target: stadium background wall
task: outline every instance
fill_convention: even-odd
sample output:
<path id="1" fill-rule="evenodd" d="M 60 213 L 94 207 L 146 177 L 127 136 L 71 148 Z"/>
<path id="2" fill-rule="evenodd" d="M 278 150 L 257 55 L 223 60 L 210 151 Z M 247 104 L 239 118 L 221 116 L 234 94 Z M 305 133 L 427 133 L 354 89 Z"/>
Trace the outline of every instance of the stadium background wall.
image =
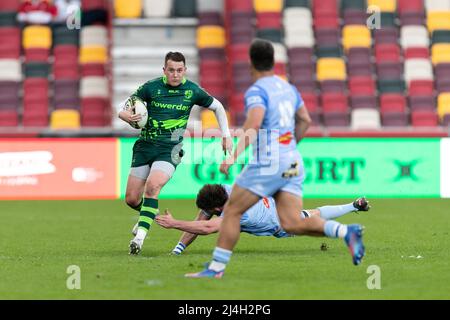
<path id="1" fill-rule="evenodd" d="M 450 197 L 450 139 L 428 138 L 307 138 L 299 146 L 303 156 L 307 174 L 304 186 L 304 195 L 308 198 L 329 198 L 352 197 L 363 194 L 369 197 L 425 197 L 429 198 Z M 106 138 L 102 139 L 0 139 L 0 199 L 115 199 L 124 197 L 134 138 Z M 249 149 L 239 160 L 239 164 L 233 166 L 228 177 L 218 172 L 218 164 L 223 158 L 220 146 L 220 141 L 213 138 L 201 139 L 193 138 L 184 140 L 183 147 L 185 155 L 172 180 L 163 190 L 160 198 L 194 198 L 200 187 L 206 183 L 232 183 L 250 156 Z"/>

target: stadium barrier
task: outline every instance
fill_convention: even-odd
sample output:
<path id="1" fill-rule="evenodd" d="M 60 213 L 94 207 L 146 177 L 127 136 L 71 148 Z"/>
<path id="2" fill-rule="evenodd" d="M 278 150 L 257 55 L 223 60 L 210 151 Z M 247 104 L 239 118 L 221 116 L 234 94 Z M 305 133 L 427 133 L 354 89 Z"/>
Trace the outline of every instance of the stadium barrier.
<path id="1" fill-rule="evenodd" d="M 303 156 L 306 173 L 304 192 L 305 198 L 331 198 L 354 197 L 358 195 L 365 195 L 369 197 L 390 197 L 394 198 L 415 197 L 440 197 L 440 139 L 436 138 L 318 138 L 307 138 L 298 145 Z M 248 161 L 249 151 L 238 164 L 231 167 L 229 177 L 219 172 L 219 165 L 223 158 L 219 140 L 185 139 L 183 145 L 185 152 L 182 163 L 178 167 L 170 183 L 164 187 L 161 198 L 195 198 L 197 191 L 206 183 L 232 183 L 244 166 L 243 160 Z M 134 139 L 121 139 L 121 197 L 125 196 L 126 179 L 131 161 L 131 150 Z"/>
<path id="2" fill-rule="evenodd" d="M 450 138 L 446 138 L 441 140 L 440 168 L 441 198 L 450 198 Z"/>
<path id="3" fill-rule="evenodd" d="M 117 147 L 117 139 L 10 139 L 0 140 L 0 199 L 21 200 L 42 200 L 47 199 L 51 200 L 88 199 L 114 199 L 118 197 L 117 172 L 118 164 L 116 151 Z"/>
<path id="4" fill-rule="evenodd" d="M 450 197 L 450 139 L 428 138 L 307 138 L 298 146 L 303 156 L 306 172 L 304 194 L 306 198 L 350 198 L 356 196 L 404 198 L 409 197 Z M 71 139 L 47 139 L 0 139 L 0 199 L 115 199 L 124 197 L 132 152 L 132 148 L 135 138 Z M 218 171 L 219 165 L 223 158 L 220 139 L 212 138 L 185 138 L 183 145 L 185 154 L 172 179 L 162 192 L 161 198 L 194 198 L 198 190 L 206 183 L 232 183 L 250 157 L 250 148 L 230 170 L 228 177 Z"/>

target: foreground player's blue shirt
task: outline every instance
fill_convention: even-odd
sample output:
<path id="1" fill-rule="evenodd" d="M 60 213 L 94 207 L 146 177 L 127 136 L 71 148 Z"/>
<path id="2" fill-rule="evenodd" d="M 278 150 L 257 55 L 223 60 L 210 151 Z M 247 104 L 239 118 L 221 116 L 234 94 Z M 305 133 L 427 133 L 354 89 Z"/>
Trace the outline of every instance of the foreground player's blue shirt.
<path id="1" fill-rule="evenodd" d="M 267 198 L 263 198 L 245 212 L 240 220 L 241 232 L 245 232 L 257 236 L 266 236 L 285 237 L 290 236 L 281 228 L 277 213 L 274 199 L 271 197 Z M 229 195 L 231 194 L 231 186 L 227 185 L 223 185 L 223 186 Z"/>
<path id="2" fill-rule="evenodd" d="M 278 76 L 270 76 L 259 79 L 246 91 L 245 98 L 245 110 L 247 114 L 250 109 L 257 107 L 264 107 L 265 113 L 260 132 L 257 140 L 253 145 L 253 158 L 258 160 L 273 159 L 285 153 L 290 152 L 296 149 L 295 128 L 295 114 L 304 104 L 300 94 L 296 88 Z"/>

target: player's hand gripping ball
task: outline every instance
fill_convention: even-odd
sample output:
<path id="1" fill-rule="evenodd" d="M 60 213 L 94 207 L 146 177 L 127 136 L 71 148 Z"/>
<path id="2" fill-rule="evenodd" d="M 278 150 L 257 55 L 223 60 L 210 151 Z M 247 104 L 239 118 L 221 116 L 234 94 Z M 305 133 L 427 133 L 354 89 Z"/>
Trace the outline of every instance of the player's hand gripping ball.
<path id="1" fill-rule="evenodd" d="M 133 98 L 128 99 L 127 103 L 129 108 L 133 114 L 140 114 L 141 116 L 141 120 L 139 121 L 134 121 L 130 123 L 131 126 L 136 129 L 142 129 L 147 124 L 148 118 L 148 113 L 147 109 L 146 104 L 145 102 L 135 97 L 131 97 Z"/>

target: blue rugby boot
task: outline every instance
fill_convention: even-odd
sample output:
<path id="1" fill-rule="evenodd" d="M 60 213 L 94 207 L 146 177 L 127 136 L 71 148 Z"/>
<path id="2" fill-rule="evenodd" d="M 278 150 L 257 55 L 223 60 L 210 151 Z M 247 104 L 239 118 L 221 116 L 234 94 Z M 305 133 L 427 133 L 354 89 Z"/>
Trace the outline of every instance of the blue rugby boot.
<path id="1" fill-rule="evenodd" d="M 361 261 L 365 254 L 365 248 L 362 239 L 363 226 L 357 224 L 348 225 L 347 233 L 344 239 L 349 249 L 352 256 L 354 266 L 355 265 L 360 265 Z"/>

